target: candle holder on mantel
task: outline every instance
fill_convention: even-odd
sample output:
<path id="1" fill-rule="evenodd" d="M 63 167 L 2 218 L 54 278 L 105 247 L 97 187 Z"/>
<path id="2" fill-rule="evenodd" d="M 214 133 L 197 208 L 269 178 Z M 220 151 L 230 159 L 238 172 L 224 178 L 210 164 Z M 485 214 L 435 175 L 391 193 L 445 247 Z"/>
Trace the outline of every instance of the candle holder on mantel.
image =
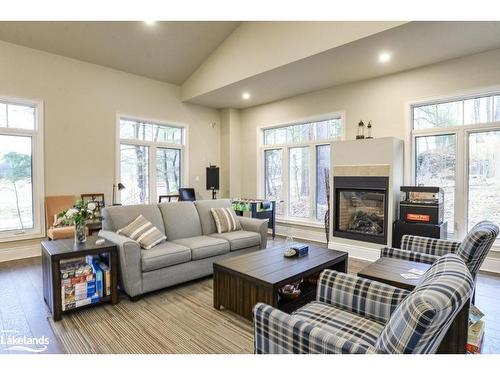
<path id="1" fill-rule="evenodd" d="M 372 134 L 372 124 L 370 120 L 367 126 L 367 133 L 365 138 L 368 139 L 373 139 Z"/>
<path id="2" fill-rule="evenodd" d="M 365 137 L 364 133 L 365 129 L 365 126 L 362 120 L 360 120 L 360 122 L 358 124 L 358 130 L 357 134 L 356 139 L 364 139 Z"/>

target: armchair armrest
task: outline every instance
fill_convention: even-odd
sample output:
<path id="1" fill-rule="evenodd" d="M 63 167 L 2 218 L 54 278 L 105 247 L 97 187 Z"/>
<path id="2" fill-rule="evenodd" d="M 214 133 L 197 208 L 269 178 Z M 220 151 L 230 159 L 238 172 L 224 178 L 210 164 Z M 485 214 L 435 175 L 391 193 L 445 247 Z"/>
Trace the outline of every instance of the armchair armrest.
<path id="1" fill-rule="evenodd" d="M 375 348 L 365 346 L 337 336 L 301 319 L 285 313 L 268 305 L 259 302 L 254 308 L 254 342 L 256 354 L 322 354 L 335 353 L 339 354 L 348 353 L 354 354 L 375 353 Z"/>
<path id="2" fill-rule="evenodd" d="M 403 235 L 401 242 L 401 249 L 439 256 L 447 254 L 456 252 L 461 243 L 454 241 L 437 239 L 412 235 Z"/>
<path id="3" fill-rule="evenodd" d="M 267 243 L 268 219 L 258 219 L 240 216 L 238 217 L 239 221 L 243 229 L 243 230 L 255 232 L 259 233 L 261 238 L 260 245 L 260 249 L 264 249 L 267 247 Z"/>
<path id="4" fill-rule="evenodd" d="M 120 285 L 131 298 L 142 294 L 142 282 L 141 259 L 141 250 L 139 244 L 127 237 L 123 236 L 111 231 L 101 230 L 98 235 L 103 238 L 112 242 L 117 245 L 118 249 L 119 269 L 119 273 Z"/>
<path id="5" fill-rule="evenodd" d="M 384 323 L 388 321 L 391 315 L 404 298 L 409 294 L 409 291 L 378 282 L 352 275 L 330 270 L 326 270 L 321 273 L 317 289 L 317 301 L 323 302 L 364 317 Z"/>
<path id="6" fill-rule="evenodd" d="M 439 258 L 439 256 L 425 253 L 416 251 L 398 249 L 387 247 L 381 249 L 381 253 L 380 256 L 383 257 L 395 258 L 405 260 L 423 263 L 432 264 Z"/>

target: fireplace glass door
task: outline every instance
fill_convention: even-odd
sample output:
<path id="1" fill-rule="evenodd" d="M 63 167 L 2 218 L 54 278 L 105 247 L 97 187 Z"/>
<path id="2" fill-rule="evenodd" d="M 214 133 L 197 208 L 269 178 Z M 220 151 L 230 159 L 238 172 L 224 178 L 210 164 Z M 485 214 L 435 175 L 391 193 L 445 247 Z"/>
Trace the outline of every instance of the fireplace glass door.
<path id="1" fill-rule="evenodd" d="M 386 195 L 385 191 L 348 189 L 338 189 L 338 195 L 337 200 L 338 204 L 337 231 L 348 232 L 361 235 L 376 236 L 383 239 L 385 235 L 384 231 Z"/>

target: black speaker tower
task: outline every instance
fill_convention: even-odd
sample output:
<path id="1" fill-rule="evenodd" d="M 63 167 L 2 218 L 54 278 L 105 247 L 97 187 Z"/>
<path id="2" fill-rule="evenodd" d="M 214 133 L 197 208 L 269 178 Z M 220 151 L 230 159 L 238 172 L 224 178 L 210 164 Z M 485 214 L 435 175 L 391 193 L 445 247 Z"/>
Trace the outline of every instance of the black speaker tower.
<path id="1" fill-rule="evenodd" d="M 210 166 L 206 168 L 206 189 L 208 190 L 212 190 L 212 199 L 216 199 L 216 191 L 219 190 L 219 168 L 213 165 L 210 165 Z"/>

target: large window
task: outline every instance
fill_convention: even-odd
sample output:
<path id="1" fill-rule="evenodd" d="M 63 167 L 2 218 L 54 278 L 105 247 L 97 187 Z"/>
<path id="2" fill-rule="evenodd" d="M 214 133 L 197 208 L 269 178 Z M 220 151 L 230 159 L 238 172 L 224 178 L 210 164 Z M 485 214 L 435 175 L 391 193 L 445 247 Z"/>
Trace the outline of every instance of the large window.
<path id="1" fill-rule="evenodd" d="M 302 221 L 323 221 L 327 208 L 327 185 L 329 181 L 330 165 L 330 145 L 332 141 L 341 139 L 343 131 L 342 120 L 341 116 L 331 116 L 334 118 L 318 121 L 262 129 L 263 181 L 263 192 L 266 199 L 277 200 L 277 215 L 284 219 L 296 219 Z"/>
<path id="2" fill-rule="evenodd" d="M 500 96 L 496 93 L 462 98 L 455 100 L 412 106 L 413 129 L 412 133 L 413 143 L 413 155 L 415 175 L 415 183 L 430 186 L 441 186 L 445 193 L 445 218 L 448 222 L 448 231 L 451 238 L 462 238 L 471 227 L 480 221 L 487 219 L 500 225 Z"/>
<path id="3" fill-rule="evenodd" d="M 42 235 L 43 219 L 42 221 L 43 174 L 41 170 L 43 163 L 42 125 L 39 116 L 40 105 L 15 101 L 0 101 L 0 206 L 1 210 L 0 221 L 0 241 L 12 240 L 33 237 Z"/>
<path id="4" fill-rule="evenodd" d="M 183 127 L 155 123 L 125 118 L 121 118 L 119 123 L 120 131 L 120 164 L 119 179 L 125 187 L 121 192 L 121 203 L 126 204 L 157 203 L 159 195 L 176 194 L 182 182 L 181 163 L 184 147 L 185 131 Z"/>

